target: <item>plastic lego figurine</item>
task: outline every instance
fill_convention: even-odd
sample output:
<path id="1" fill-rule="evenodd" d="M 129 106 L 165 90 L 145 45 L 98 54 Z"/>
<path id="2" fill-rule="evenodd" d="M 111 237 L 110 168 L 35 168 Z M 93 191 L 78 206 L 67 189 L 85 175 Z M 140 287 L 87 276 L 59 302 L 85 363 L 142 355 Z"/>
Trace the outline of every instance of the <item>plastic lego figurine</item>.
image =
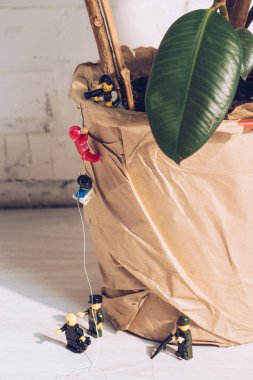
<path id="1" fill-rule="evenodd" d="M 84 92 L 84 96 L 86 100 L 91 99 L 96 102 L 105 102 L 105 106 L 108 107 L 123 108 L 122 102 L 118 96 L 117 92 L 113 89 L 113 84 L 112 79 L 107 74 L 101 76 L 99 80 L 99 84 L 101 85 L 101 88 L 96 90 Z"/>
<path id="2" fill-rule="evenodd" d="M 102 333 L 103 327 L 104 318 L 101 306 L 102 302 L 102 296 L 100 295 L 95 294 L 91 296 L 89 296 L 89 303 L 92 305 L 85 311 L 81 311 L 76 314 L 80 317 L 83 317 L 84 315 L 88 315 L 89 327 L 87 331 L 87 333 L 95 338 L 102 337 Z"/>
<path id="3" fill-rule="evenodd" d="M 69 134 L 70 138 L 74 141 L 78 152 L 83 160 L 85 160 L 91 162 L 96 162 L 99 160 L 100 154 L 99 152 L 95 153 L 91 153 L 87 142 L 88 140 L 88 133 L 89 129 L 88 128 L 84 128 L 83 133 L 81 133 L 81 127 L 79 126 L 72 126 L 69 130 Z"/>
<path id="4" fill-rule="evenodd" d="M 83 353 L 91 343 L 91 341 L 89 337 L 85 337 L 82 330 L 77 323 L 77 319 L 75 314 L 71 313 L 69 313 L 66 317 L 66 324 L 64 324 L 61 328 L 56 330 L 56 334 L 60 334 L 65 331 L 65 333 L 67 341 L 66 349 L 67 349 L 75 353 Z"/>
<path id="5" fill-rule="evenodd" d="M 79 183 L 79 188 L 77 192 L 74 195 L 73 193 L 73 198 L 77 200 L 84 205 L 88 205 L 86 204 L 93 198 L 94 194 L 94 192 L 92 188 L 92 182 L 91 178 L 87 175 L 86 174 L 84 175 L 80 175 L 77 179 L 78 185 Z"/>
<path id="6" fill-rule="evenodd" d="M 188 316 L 184 315 L 180 315 L 177 321 L 177 328 L 175 333 L 170 333 L 168 337 L 166 337 L 164 341 L 160 344 L 154 353 L 151 357 L 152 360 L 162 349 L 166 349 L 166 345 L 173 340 L 175 340 L 177 344 L 178 347 L 176 353 L 175 353 L 178 358 L 188 360 L 192 358 L 193 357 L 192 350 L 192 338 L 190 328 L 189 330 L 190 324 L 190 320 Z"/>

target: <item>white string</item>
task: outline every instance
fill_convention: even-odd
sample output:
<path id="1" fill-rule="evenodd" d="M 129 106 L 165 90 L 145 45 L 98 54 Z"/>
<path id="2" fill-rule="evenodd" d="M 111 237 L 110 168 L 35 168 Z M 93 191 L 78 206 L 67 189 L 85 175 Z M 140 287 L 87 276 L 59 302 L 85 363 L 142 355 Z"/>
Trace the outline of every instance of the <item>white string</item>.
<path id="1" fill-rule="evenodd" d="M 84 222 L 78 199 L 77 200 L 77 204 L 80 217 L 82 226 L 83 238 L 83 263 L 85 275 L 87 280 L 90 291 L 91 299 L 92 303 L 93 301 L 93 292 L 90 280 L 87 272 L 86 263 L 86 248 L 85 229 Z M 100 341 L 98 345 L 96 359 L 94 363 L 92 361 L 88 356 L 86 352 L 86 354 L 91 364 L 89 370 L 89 372 L 91 372 L 98 360 L 100 355 Z M 94 310 L 91 307 L 94 322 L 96 327 L 97 339 L 100 339 L 98 330 L 97 326 L 97 322 L 95 318 Z M 104 370 L 101 369 L 104 374 L 107 380 L 107 376 Z"/>
<path id="2" fill-rule="evenodd" d="M 78 198 L 77 200 L 77 204 L 80 217 L 82 226 L 83 238 L 83 262 L 84 270 L 89 287 L 90 291 L 90 294 L 93 298 L 93 293 L 89 277 L 87 272 L 86 265 L 86 257 L 85 240 L 85 228 L 83 218 L 80 207 Z"/>
<path id="3" fill-rule="evenodd" d="M 88 380 L 87 374 L 83 373 L 79 376 L 79 373 L 75 373 L 78 371 L 83 371 L 87 369 L 90 374 L 91 372 L 98 360 L 100 355 L 100 344 L 99 342 L 97 349 L 95 362 L 93 363 L 91 359 L 88 355 L 86 351 L 85 354 L 90 363 L 91 364 L 87 367 L 83 367 L 78 369 L 76 368 L 70 371 L 69 373 L 56 376 L 56 379 L 71 379 L 75 378 L 75 380 L 81 379 L 80 380 L 84 379 Z M 86 265 L 86 248 L 85 229 L 83 217 L 80 207 L 78 199 L 77 200 L 77 205 L 81 221 L 82 226 L 83 238 L 83 263 L 85 275 L 87 280 L 90 291 L 90 294 L 93 301 L 93 292 L 90 280 L 87 272 Z M 93 309 L 92 308 L 92 313 L 96 328 L 96 332 L 99 340 L 99 338 L 97 324 L 94 313 Z M 105 371 L 101 368 L 96 368 L 99 370 L 104 374 L 106 380 L 107 380 L 107 376 Z M 92 375 L 95 376 L 96 378 L 96 375 Z"/>

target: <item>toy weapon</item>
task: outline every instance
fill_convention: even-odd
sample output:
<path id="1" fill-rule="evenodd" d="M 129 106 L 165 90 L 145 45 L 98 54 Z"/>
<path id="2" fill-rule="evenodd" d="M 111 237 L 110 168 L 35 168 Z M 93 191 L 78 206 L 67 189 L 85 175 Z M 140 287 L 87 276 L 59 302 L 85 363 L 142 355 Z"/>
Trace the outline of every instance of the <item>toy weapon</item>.
<path id="1" fill-rule="evenodd" d="M 173 336 L 173 335 L 174 334 L 170 333 L 161 344 L 157 347 L 156 351 L 152 354 L 151 359 L 153 359 L 161 350 L 166 348 L 166 344 L 167 344 L 172 340 Z"/>

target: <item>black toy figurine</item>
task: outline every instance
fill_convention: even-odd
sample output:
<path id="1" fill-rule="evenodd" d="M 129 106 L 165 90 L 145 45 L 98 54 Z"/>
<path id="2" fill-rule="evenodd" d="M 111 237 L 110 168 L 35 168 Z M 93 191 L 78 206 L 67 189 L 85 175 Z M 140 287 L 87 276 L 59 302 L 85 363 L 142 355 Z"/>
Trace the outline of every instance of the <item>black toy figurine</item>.
<path id="1" fill-rule="evenodd" d="M 174 339 L 176 342 L 178 347 L 176 353 L 175 353 L 178 358 L 188 360 L 192 358 L 193 357 L 192 350 L 192 340 L 191 331 L 189 330 L 190 324 L 190 320 L 188 316 L 184 315 L 180 315 L 177 321 L 177 328 L 175 333 L 170 333 L 168 337 L 166 337 L 164 341 L 160 344 L 154 353 L 151 357 L 152 360 L 162 349 L 166 349 L 166 344 L 167 344 Z"/>
<path id="2" fill-rule="evenodd" d="M 89 296 L 89 303 L 92 305 L 85 311 L 81 311 L 76 314 L 80 317 L 83 317 L 84 315 L 88 315 L 89 327 L 87 331 L 87 333 L 95 338 L 102 337 L 102 333 L 103 327 L 104 318 L 101 306 L 102 302 L 102 296 L 100 295 L 95 294 L 91 296 Z"/>
<path id="3" fill-rule="evenodd" d="M 99 80 L 99 84 L 101 88 L 95 90 L 84 92 L 84 96 L 86 100 L 91 99 L 96 102 L 105 102 L 105 106 L 108 107 L 123 108 L 122 102 L 118 96 L 117 92 L 113 89 L 113 83 L 111 77 L 105 74 L 101 76 Z"/>
<path id="4" fill-rule="evenodd" d="M 76 314 L 70 313 L 66 316 L 66 324 L 64 324 L 61 328 L 56 330 L 56 334 L 60 334 L 65 331 L 66 338 L 67 342 L 66 349 L 67 349 L 75 353 L 83 353 L 91 343 L 91 342 L 90 338 L 83 335 L 83 331 L 76 322 L 77 322 Z"/>

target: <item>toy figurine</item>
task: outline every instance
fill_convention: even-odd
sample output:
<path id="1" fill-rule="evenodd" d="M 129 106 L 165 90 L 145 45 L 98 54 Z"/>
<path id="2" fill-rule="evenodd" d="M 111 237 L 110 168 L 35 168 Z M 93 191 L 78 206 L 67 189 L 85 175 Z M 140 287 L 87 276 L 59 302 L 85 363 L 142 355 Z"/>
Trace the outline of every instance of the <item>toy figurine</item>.
<path id="1" fill-rule="evenodd" d="M 91 296 L 89 296 L 89 303 L 92 305 L 85 311 L 81 311 L 76 314 L 80 317 L 83 317 L 84 315 L 88 315 L 89 327 L 87 331 L 87 333 L 95 338 L 102 337 L 102 333 L 104 318 L 103 313 L 101 308 L 102 300 L 102 296 L 100 295 L 95 294 Z"/>
<path id="2" fill-rule="evenodd" d="M 86 190 L 86 191 L 91 189 L 92 187 L 92 181 L 90 177 L 86 174 L 82 174 L 84 175 L 81 175 L 77 178 L 77 182 L 79 185 L 81 189 Z"/>
<path id="3" fill-rule="evenodd" d="M 176 352 L 175 354 L 178 358 L 188 360 L 192 358 L 193 357 L 192 350 L 192 342 L 191 331 L 189 330 L 190 324 L 190 320 L 188 316 L 184 315 L 180 315 L 177 321 L 177 328 L 175 333 L 170 333 L 168 337 L 166 337 L 164 341 L 160 344 L 154 353 L 151 357 L 152 360 L 162 349 L 166 349 L 166 344 L 167 344 L 174 339 L 175 339 L 178 347 Z"/>
<path id="4" fill-rule="evenodd" d="M 79 126 L 72 126 L 69 130 L 69 134 L 70 138 L 74 141 L 77 149 L 82 159 L 91 162 L 96 162 L 99 160 L 100 154 L 99 152 L 95 153 L 91 153 L 87 142 L 88 140 L 88 128 L 84 128 L 83 133 L 81 133 L 81 127 Z"/>
<path id="5" fill-rule="evenodd" d="M 92 182 L 91 178 L 87 175 L 86 174 L 84 175 L 80 175 L 77 180 L 79 187 L 78 191 L 74 194 L 73 193 L 73 198 L 77 200 L 84 205 L 88 205 L 86 204 L 93 198 L 94 194 L 94 192 L 92 188 Z"/>
<path id="6" fill-rule="evenodd" d="M 89 337 L 85 337 L 83 334 L 83 330 L 81 329 L 77 323 L 77 319 L 75 314 L 71 313 L 69 313 L 66 317 L 66 322 L 68 322 L 61 327 L 61 328 L 56 330 L 56 334 L 60 334 L 65 331 L 65 333 L 67 341 L 66 349 L 67 349 L 75 353 L 83 353 L 91 343 L 91 341 Z"/>
<path id="7" fill-rule="evenodd" d="M 117 92 L 113 89 L 113 83 L 111 78 L 107 75 L 102 75 L 99 80 L 99 84 L 101 85 L 101 88 L 96 90 L 90 91 L 85 92 L 84 95 L 85 99 L 91 99 L 96 102 L 100 102 L 104 101 L 105 102 L 105 106 L 108 107 L 123 108 L 122 102 L 118 96 Z"/>

